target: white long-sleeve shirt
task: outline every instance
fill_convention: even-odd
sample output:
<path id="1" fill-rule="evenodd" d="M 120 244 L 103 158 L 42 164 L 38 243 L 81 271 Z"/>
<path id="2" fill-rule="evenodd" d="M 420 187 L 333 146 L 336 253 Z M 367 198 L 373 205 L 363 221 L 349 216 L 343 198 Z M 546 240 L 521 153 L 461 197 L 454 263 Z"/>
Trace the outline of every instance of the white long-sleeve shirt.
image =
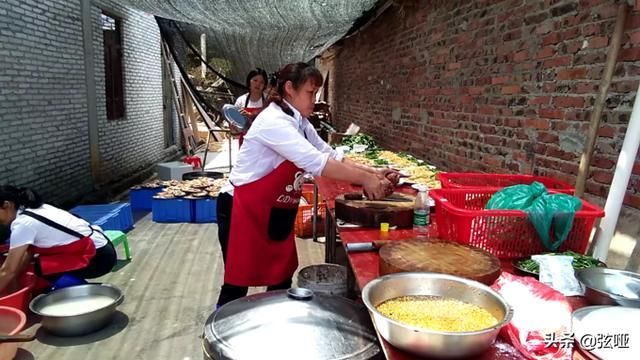
<path id="1" fill-rule="evenodd" d="M 298 112 L 293 106 L 289 105 L 294 114 L 294 117 L 288 115 L 277 105 L 272 103 L 260 113 L 245 136 L 244 141 L 237 158 L 237 162 L 233 168 L 229 179 L 232 184 L 238 186 L 253 182 L 267 175 L 287 159 L 303 170 L 314 175 L 320 175 L 330 157 L 341 162 L 343 155 L 331 148 L 317 133 L 311 123 Z M 220 191 L 232 194 L 233 186 L 227 185 Z"/>

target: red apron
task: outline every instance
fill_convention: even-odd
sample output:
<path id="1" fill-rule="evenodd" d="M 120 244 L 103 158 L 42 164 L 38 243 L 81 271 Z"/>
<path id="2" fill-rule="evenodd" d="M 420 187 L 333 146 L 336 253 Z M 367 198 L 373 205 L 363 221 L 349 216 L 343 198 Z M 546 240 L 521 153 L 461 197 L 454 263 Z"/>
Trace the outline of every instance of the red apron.
<path id="1" fill-rule="evenodd" d="M 229 242 L 225 267 L 225 283 L 238 286 L 267 286 L 279 284 L 292 277 L 298 266 L 298 262 L 293 229 L 300 199 L 304 172 L 291 162 L 285 160 L 282 164 L 261 179 L 247 184 L 235 187 L 231 220 Z"/>
<path id="2" fill-rule="evenodd" d="M 244 135 L 257 115 L 265 108 L 263 107 L 244 107 L 246 108 L 242 108 L 249 113 L 250 117 L 248 118 L 249 124 L 249 125 L 245 131 L 239 135 L 239 145 L 240 147 L 243 143 Z"/>
<path id="3" fill-rule="evenodd" d="M 39 254 L 39 262 L 42 275 L 51 275 L 81 269 L 87 266 L 91 260 L 95 256 L 96 250 L 95 245 L 92 239 L 87 236 L 65 245 L 43 248 L 32 246 L 32 249 L 35 254 Z"/>
<path id="4" fill-rule="evenodd" d="M 45 276 L 67 272 L 80 269 L 87 266 L 96 253 L 95 245 L 91 237 L 95 230 L 91 227 L 91 233 L 87 236 L 66 227 L 40 215 L 34 213 L 30 211 L 23 211 L 22 214 L 33 218 L 53 228 L 77 238 L 77 240 L 68 244 L 44 248 L 33 246 L 29 249 L 34 253 L 39 255 L 37 261 L 40 267 L 41 275 Z"/>

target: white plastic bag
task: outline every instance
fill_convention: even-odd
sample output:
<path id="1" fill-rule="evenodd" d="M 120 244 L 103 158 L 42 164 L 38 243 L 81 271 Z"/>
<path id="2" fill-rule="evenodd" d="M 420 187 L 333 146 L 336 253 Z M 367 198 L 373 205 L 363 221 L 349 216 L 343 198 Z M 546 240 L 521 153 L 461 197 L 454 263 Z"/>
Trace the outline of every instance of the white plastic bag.
<path id="1" fill-rule="evenodd" d="M 539 281 L 550 286 L 561 293 L 566 296 L 582 296 L 585 290 L 575 277 L 575 271 L 572 264 L 574 259 L 572 256 L 558 255 L 535 255 L 531 258 L 539 264 Z"/>

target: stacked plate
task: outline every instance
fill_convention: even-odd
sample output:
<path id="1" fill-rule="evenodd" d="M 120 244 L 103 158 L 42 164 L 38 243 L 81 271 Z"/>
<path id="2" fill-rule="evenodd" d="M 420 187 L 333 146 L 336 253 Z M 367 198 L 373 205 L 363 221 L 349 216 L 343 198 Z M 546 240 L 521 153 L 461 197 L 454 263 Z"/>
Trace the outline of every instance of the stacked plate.
<path id="1" fill-rule="evenodd" d="M 640 350 L 640 309 L 636 308 L 617 306 L 588 306 L 575 311 L 572 317 L 572 327 L 576 342 L 583 352 L 595 359 L 610 360 L 634 360 L 639 358 Z"/>

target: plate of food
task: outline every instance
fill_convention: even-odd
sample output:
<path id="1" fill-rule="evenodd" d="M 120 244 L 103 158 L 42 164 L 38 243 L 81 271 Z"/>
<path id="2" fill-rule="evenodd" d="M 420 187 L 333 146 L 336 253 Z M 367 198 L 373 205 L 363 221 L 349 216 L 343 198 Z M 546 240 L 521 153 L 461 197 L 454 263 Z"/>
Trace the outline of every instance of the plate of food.
<path id="1" fill-rule="evenodd" d="M 573 264 L 574 269 L 581 269 L 593 267 L 607 267 L 606 264 L 590 256 L 581 254 L 571 251 L 564 251 L 566 252 L 554 253 L 547 253 L 545 254 L 573 256 L 574 259 Z M 537 276 L 539 275 L 539 264 L 530 258 L 530 257 L 515 259 L 512 263 L 515 269 L 527 274 Z"/>

